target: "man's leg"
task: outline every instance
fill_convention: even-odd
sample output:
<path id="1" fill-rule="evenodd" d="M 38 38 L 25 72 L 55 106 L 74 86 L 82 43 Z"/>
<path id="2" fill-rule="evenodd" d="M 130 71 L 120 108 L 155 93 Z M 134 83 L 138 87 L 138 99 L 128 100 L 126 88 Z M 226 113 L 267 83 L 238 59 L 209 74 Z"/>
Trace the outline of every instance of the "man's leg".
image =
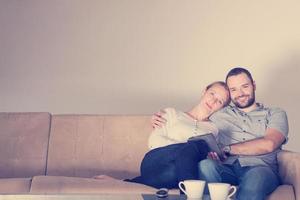
<path id="1" fill-rule="evenodd" d="M 273 171 L 270 167 L 264 166 L 257 166 L 255 167 L 243 167 L 244 169 L 244 174 L 240 176 L 240 181 L 239 188 L 237 194 L 237 199 L 240 200 L 264 200 L 268 194 L 269 194 L 274 191 L 279 184 L 279 177 Z"/>
<path id="2" fill-rule="evenodd" d="M 204 180 L 208 183 L 213 182 L 220 182 L 229 183 L 233 185 L 237 185 L 238 181 L 238 177 L 234 174 L 233 167 L 229 165 L 224 165 L 217 161 L 215 161 L 210 159 L 201 160 L 198 166 L 199 168 L 199 179 Z M 205 192 L 207 195 L 208 193 L 208 188 L 206 183 Z"/>

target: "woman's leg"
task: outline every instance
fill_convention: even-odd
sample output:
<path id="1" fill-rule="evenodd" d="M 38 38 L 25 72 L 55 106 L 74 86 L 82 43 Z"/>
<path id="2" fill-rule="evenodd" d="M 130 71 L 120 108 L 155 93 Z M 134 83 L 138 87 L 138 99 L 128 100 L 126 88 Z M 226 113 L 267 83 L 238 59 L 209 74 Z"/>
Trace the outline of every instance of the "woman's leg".
<path id="1" fill-rule="evenodd" d="M 177 174 L 178 181 L 181 181 L 191 179 L 199 179 L 199 175 L 198 164 L 201 160 L 206 159 L 207 155 L 209 151 L 209 148 L 207 144 L 204 140 L 199 140 L 197 141 L 187 141 L 189 142 L 183 144 L 181 148 L 177 151 L 177 155 L 175 161 L 176 170 Z"/>
<path id="2" fill-rule="evenodd" d="M 140 183 L 148 185 L 157 188 L 163 188 L 161 187 L 170 188 L 177 188 L 178 186 L 175 164 L 174 161 L 176 157 L 176 152 L 182 147 L 182 143 L 178 144 L 175 144 L 151 150 L 145 156 L 141 164 L 141 176 L 135 178 L 127 181 Z"/>

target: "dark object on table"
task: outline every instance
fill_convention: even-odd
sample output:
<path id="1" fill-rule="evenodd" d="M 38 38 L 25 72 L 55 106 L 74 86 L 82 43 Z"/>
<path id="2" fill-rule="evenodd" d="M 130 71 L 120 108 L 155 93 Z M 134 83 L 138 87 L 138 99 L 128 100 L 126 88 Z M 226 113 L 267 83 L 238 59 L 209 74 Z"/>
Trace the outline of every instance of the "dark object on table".
<path id="1" fill-rule="evenodd" d="M 168 196 L 168 189 L 164 188 L 160 188 L 156 193 L 156 196 L 159 198 L 164 198 Z"/>

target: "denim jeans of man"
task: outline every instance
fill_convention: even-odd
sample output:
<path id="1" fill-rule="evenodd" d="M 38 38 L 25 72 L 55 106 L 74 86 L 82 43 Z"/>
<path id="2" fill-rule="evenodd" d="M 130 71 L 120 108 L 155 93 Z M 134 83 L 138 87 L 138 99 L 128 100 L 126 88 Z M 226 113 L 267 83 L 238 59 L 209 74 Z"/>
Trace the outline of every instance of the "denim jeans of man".
<path id="1" fill-rule="evenodd" d="M 200 140 L 184 143 L 174 144 L 154 149 L 150 151 L 145 155 L 141 164 L 141 176 L 139 176 L 130 180 L 125 180 L 125 181 L 145 184 L 157 188 L 178 188 L 178 182 L 183 180 L 192 179 L 199 179 L 198 168 L 198 161 L 205 159 L 209 150 L 207 145 L 205 141 Z"/>
<path id="2" fill-rule="evenodd" d="M 236 199 L 241 200 L 264 200 L 268 194 L 275 190 L 278 185 L 280 184 L 280 180 L 278 176 L 270 167 L 266 166 L 253 166 L 241 167 L 239 161 L 235 161 L 232 165 L 224 165 L 217 161 L 209 159 L 204 159 L 199 164 L 199 173 L 200 179 L 204 180 L 208 182 L 220 182 L 229 183 L 233 185 L 238 185 L 238 190 L 236 195 Z M 204 192 L 208 194 L 207 184 Z"/>

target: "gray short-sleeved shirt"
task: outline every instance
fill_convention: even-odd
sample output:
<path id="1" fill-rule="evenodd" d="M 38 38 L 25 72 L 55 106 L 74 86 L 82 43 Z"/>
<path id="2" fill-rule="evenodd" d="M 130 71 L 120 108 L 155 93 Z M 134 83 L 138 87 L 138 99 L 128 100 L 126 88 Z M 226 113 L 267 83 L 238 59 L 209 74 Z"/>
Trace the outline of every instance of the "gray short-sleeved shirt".
<path id="1" fill-rule="evenodd" d="M 258 106 L 255 110 L 246 113 L 238 109 L 237 107 L 230 105 L 215 113 L 209 118 L 215 123 L 219 130 L 218 141 L 223 145 L 228 145 L 247 141 L 263 137 L 265 136 L 266 130 L 268 128 L 273 128 L 277 130 L 284 135 L 287 142 L 288 136 L 288 121 L 287 116 L 285 111 L 279 108 L 269 108 L 265 107 L 261 104 L 257 104 Z M 270 153 L 262 155 L 252 156 L 242 156 L 244 155 L 230 156 L 223 164 L 231 164 L 238 159 L 241 166 L 246 166 L 267 165 L 271 167 L 275 170 L 277 170 L 277 154 L 281 147 L 276 150 Z"/>

